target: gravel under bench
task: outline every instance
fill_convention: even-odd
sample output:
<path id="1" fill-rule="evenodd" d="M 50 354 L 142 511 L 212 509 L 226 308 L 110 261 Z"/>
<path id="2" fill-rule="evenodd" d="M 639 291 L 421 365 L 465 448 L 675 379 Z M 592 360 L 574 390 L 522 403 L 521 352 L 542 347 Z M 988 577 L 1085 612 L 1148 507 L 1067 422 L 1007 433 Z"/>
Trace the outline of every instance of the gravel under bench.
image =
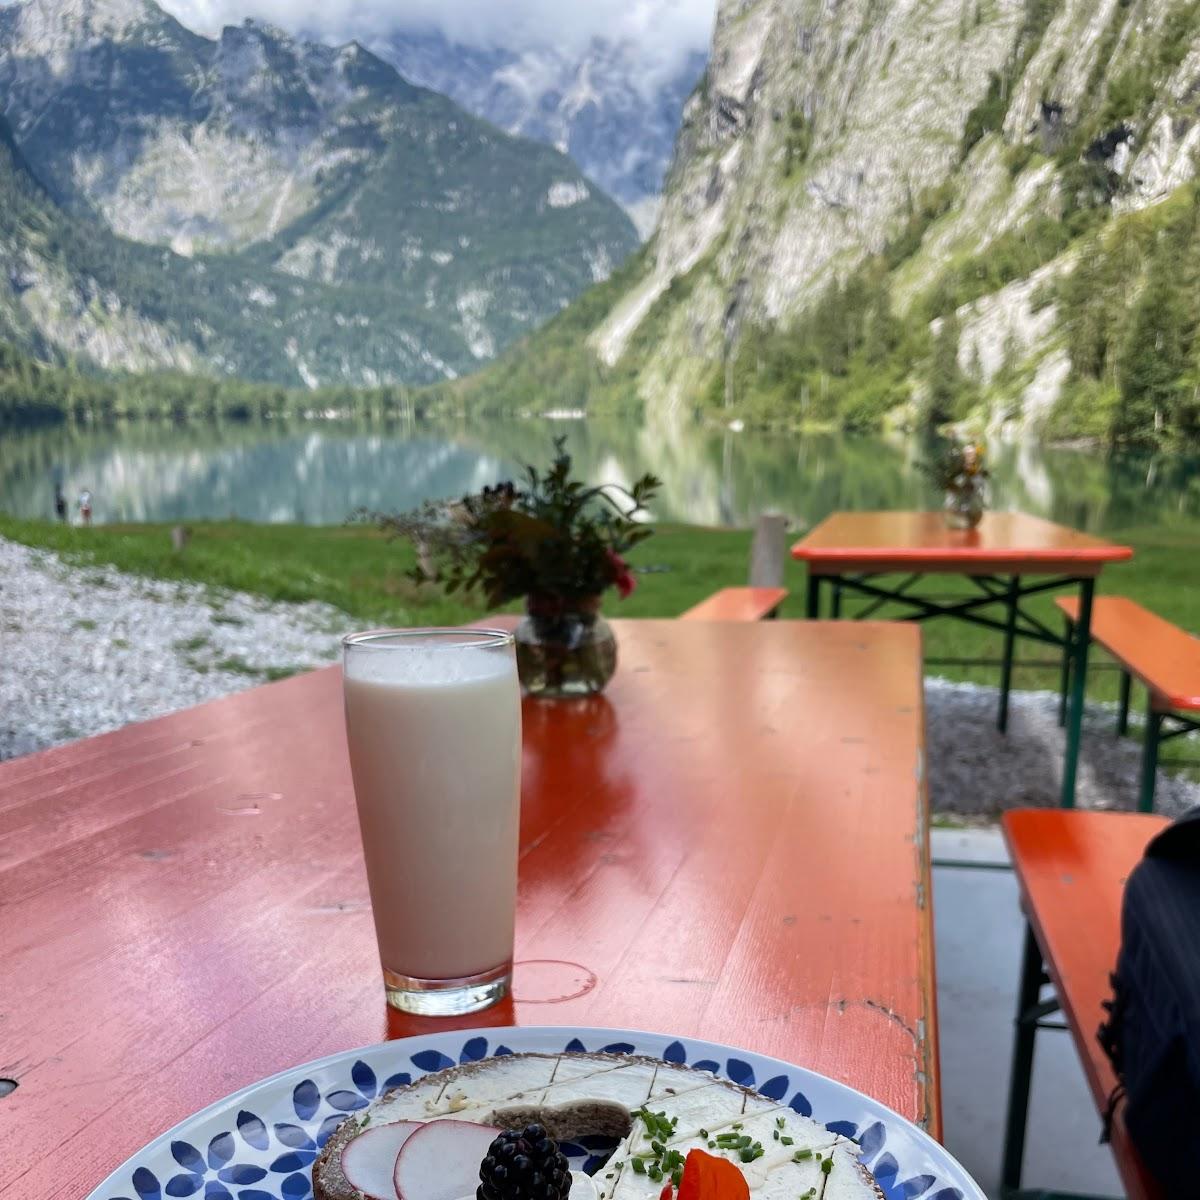
<path id="1" fill-rule="evenodd" d="M 290 672 L 336 661 L 340 636 L 355 626 L 351 617 L 325 604 L 282 604 L 252 596 L 127 575 L 110 568 L 67 565 L 54 554 L 0 539 L 0 760 L 186 707 Z M 1047 692 L 1013 692 L 1007 737 L 996 731 L 997 689 L 930 678 L 925 681 L 930 792 L 934 811 L 980 818 L 1019 805 L 1057 805 L 1064 736 L 1057 725 L 1057 696 Z M 1078 794 L 1080 807 L 1131 808 L 1137 802 L 1140 740 L 1113 736 L 1114 709 L 1097 705 L 1087 713 Z M 1182 776 L 1161 774 L 1157 794 L 1158 811 L 1172 815 L 1200 802 L 1200 785 Z M 1187 739 L 1200 752 L 1200 738 Z"/>

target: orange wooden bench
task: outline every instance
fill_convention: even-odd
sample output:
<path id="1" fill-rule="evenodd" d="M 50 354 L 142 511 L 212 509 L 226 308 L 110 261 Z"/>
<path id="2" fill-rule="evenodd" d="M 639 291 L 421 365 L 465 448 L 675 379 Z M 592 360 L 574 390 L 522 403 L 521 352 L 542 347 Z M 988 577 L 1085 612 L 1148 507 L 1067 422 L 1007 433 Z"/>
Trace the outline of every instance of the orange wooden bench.
<path id="1" fill-rule="evenodd" d="M 1124 883 L 1152 837 L 1168 823 L 1164 818 L 1144 814 L 1051 810 L 1019 810 L 1004 814 L 1003 825 L 1028 924 L 1018 1002 L 1001 1189 L 1002 1200 L 1066 1200 L 1064 1194 L 1020 1187 L 1036 1035 L 1039 1028 L 1064 1028 L 1046 1023 L 1047 1017 L 1060 1010 L 1072 1037 L 1098 1110 L 1103 1113 L 1117 1081 L 1096 1034 L 1105 1015 L 1102 1005 L 1111 995 L 1110 975 L 1115 966 L 1120 943 L 1120 917 Z M 1147 1172 L 1129 1139 L 1118 1107 L 1112 1130 L 1111 1148 L 1129 1200 L 1168 1200 Z"/>
<path id="2" fill-rule="evenodd" d="M 776 618 L 781 603 L 788 597 L 788 589 L 764 587 L 729 587 L 717 592 L 681 615 L 682 620 L 737 621 L 745 622 Z"/>
<path id="3" fill-rule="evenodd" d="M 1139 803 L 1141 811 L 1152 812 L 1159 751 L 1162 742 L 1200 729 L 1200 720 L 1188 714 L 1200 711 L 1200 640 L 1126 597 L 1110 596 L 1095 598 L 1091 616 L 1091 639 L 1116 659 L 1122 670 L 1117 733 L 1127 732 L 1132 678 L 1136 677 L 1147 689 L 1148 699 Z M 1078 600 L 1066 597 L 1055 600 L 1071 628 L 1078 618 Z M 1064 654 L 1060 710 L 1060 725 L 1065 714 L 1065 700 L 1070 682 L 1070 661 Z"/>

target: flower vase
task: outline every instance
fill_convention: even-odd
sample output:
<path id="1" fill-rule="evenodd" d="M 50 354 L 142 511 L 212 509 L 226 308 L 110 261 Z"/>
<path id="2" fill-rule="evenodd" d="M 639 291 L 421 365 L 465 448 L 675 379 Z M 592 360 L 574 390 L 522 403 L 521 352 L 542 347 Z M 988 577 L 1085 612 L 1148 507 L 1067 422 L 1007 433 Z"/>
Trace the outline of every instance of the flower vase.
<path id="1" fill-rule="evenodd" d="M 969 530 L 978 526 L 982 519 L 985 509 L 984 497 L 981 489 L 977 487 L 946 490 L 943 510 L 946 523 L 950 529 Z"/>
<path id="2" fill-rule="evenodd" d="M 616 642 L 611 628 L 600 612 L 600 596 L 572 597 L 538 594 L 526 599 L 526 614 L 515 631 L 516 658 L 521 685 L 529 695 L 548 698 L 584 697 L 601 692 L 615 673 L 617 658 Z"/>

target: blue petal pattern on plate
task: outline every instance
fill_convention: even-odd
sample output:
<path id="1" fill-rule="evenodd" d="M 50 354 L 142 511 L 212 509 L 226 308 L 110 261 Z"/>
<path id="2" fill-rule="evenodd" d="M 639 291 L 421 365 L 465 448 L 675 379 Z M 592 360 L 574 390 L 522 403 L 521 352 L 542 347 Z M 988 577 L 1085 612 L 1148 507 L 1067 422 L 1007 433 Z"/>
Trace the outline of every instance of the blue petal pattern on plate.
<path id="1" fill-rule="evenodd" d="M 88 1200 L 150 1200 L 194 1196 L 209 1200 L 311 1200 L 311 1165 L 344 1116 L 366 1107 L 373 1098 L 422 1074 L 485 1058 L 528 1050 L 651 1054 L 668 1062 L 708 1070 L 752 1089 L 859 1142 L 863 1160 L 872 1170 L 887 1200 L 984 1200 L 981 1192 L 954 1185 L 971 1183 L 937 1146 L 906 1123 L 864 1097 L 857 1112 L 838 1112 L 811 1102 L 822 1086 L 848 1092 L 809 1072 L 754 1055 L 707 1057 L 721 1047 L 676 1039 L 657 1046 L 589 1037 L 591 1045 L 565 1031 L 505 1029 L 503 1042 L 490 1042 L 496 1031 L 406 1039 L 312 1064 L 299 1080 L 295 1071 L 251 1088 L 239 1099 L 260 1109 L 215 1105 L 225 1114 L 200 1114 L 137 1154 Z M 575 1169 L 595 1170 L 613 1149 L 613 1141 L 589 1137 L 563 1146 Z M 937 1172 L 939 1154 L 948 1165 L 946 1177 Z M 645 1034 L 645 1041 L 661 1044 L 662 1040 Z"/>

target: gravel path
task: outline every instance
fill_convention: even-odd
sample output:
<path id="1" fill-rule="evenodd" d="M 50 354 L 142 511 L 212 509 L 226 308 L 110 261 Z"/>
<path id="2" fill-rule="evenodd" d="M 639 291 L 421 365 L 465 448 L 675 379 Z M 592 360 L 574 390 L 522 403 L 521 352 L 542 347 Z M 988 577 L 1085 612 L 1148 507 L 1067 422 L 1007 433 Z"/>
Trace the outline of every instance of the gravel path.
<path id="1" fill-rule="evenodd" d="M 323 604 L 284 605 L 237 593 L 219 593 L 198 585 L 143 579 L 108 568 L 67 566 L 56 555 L 0 539 L 0 760 L 173 711 L 337 658 L 339 636 L 353 624 L 344 613 Z"/>
<path id="2" fill-rule="evenodd" d="M 1010 698 L 1009 729 L 1006 736 L 995 729 L 999 689 L 926 678 L 927 740 L 932 808 L 941 812 L 978 816 L 1017 806 L 1058 806 L 1065 737 L 1057 722 L 1058 695 L 1051 692 L 1014 692 Z M 1077 785 L 1077 805 L 1097 809 L 1135 809 L 1139 788 L 1141 737 L 1136 718 L 1131 718 L 1131 737 L 1115 737 L 1116 705 L 1096 705 L 1086 709 L 1083 742 Z M 1160 771 L 1156 791 L 1156 810 L 1172 817 L 1200 803 L 1200 783 Z M 1187 758 L 1200 759 L 1200 738 L 1193 735 L 1172 745 L 1188 745 Z"/>
<path id="3" fill-rule="evenodd" d="M 343 612 L 321 604 L 290 605 L 186 584 L 142 579 L 105 568 L 67 566 L 53 555 L 0 539 L 0 760 L 182 708 L 288 673 L 335 660 L 339 636 L 354 624 Z M 926 686 L 929 775 L 934 810 L 980 817 L 1017 805 L 1057 805 L 1064 738 L 1056 723 L 1057 696 L 1043 692 L 1014 692 L 1007 738 L 995 729 L 997 689 L 930 678 Z M 1140 741 L 1113 737 L 1113 709 L 1099 705 L 1088 712 L 1079 781 L 1079 805 L 1097 808 L 1131 808 L 1136 804 Z M 1200 783 L 1161 773 L 1157 798 L 1158 810 L 1172 815 L 1200 802 Z"/>

